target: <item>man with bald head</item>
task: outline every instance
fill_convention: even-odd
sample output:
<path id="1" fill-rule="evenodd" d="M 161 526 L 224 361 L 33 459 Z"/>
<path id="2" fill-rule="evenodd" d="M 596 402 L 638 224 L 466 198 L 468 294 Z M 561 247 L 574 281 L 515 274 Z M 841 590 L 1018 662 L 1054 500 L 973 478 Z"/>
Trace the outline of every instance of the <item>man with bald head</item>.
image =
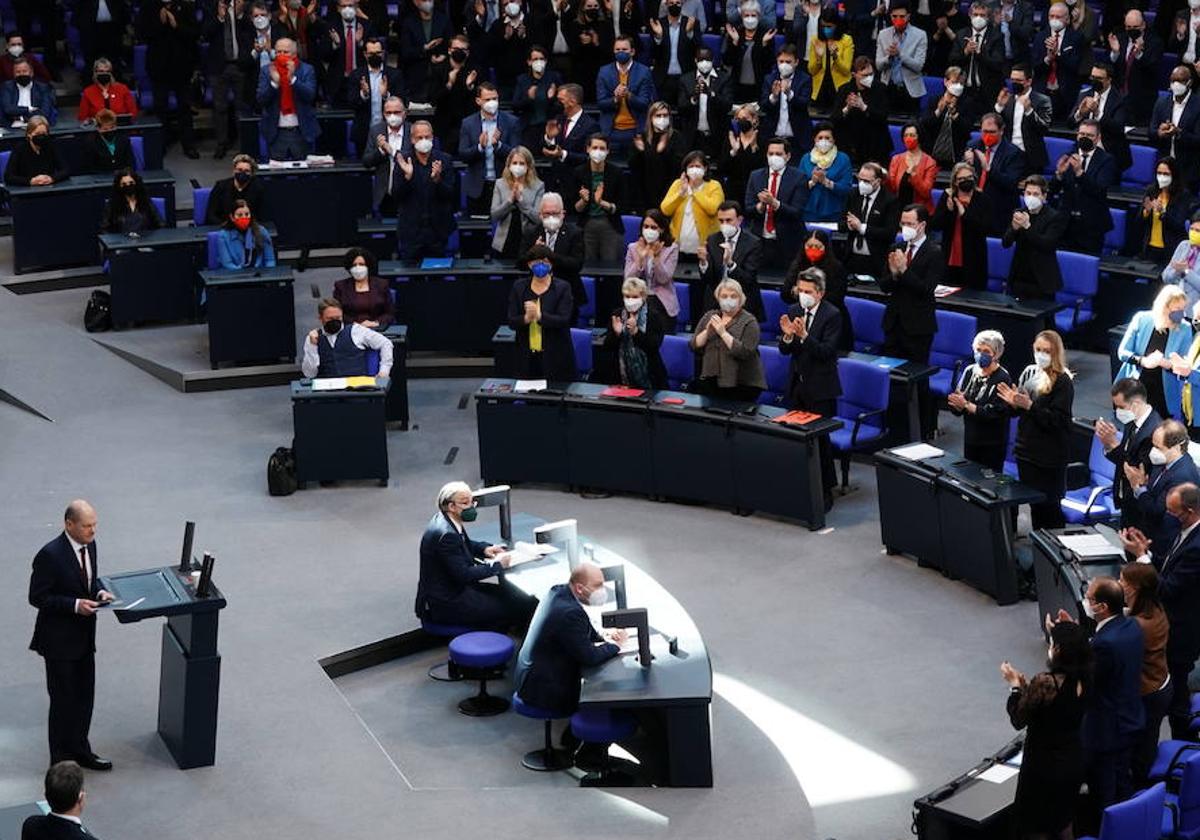
<path id="1" fill-rule="evenodd" d="M 1080 88 L 1080 66 L 1089 49 L 1081 34 L 1070 26 L 1070 12 L 1066 3 L 1060 0 L 1051 5 L 1048 11 L 1045 26 L 1033 39 L 1031 62 L 1033 66 L 1034 86 L 1036 90 L 1049 96 L 1053 106 L 1053 112 L 1056 117 L 1065 118 L 1074 104 Z"/>
<path id="2" fill-rule="evenodd" d="M 540 226 L 529 226 L 524 229 L 520 253 L 525 254 L 535 245 L 544 245 L 552 251 L 551 259 L 554 276 L 567 282 L 571 288 L 573 299 L 573 312 L 572 323 L 576 322 L 579 307 L 587 303 L 588 297 L 580 276 L 584 258 L 583 232 L 572 222 L 565 217 L 565 209 L 562 196 L 555 192 L 546 192 L 539 203 Z"/>
<path id="3" fill-rule="evenodd" d="M 1158 77 L 1160 61 L 1163 51 L 1162 43 L 1156 34 L 1149 30 L 1140 11 L 1132 8 L 1125 15 L 1123 32 L 1108 35 L 1109 59 L 1115 70 L 1113 85 L 1127 100 L 1127 124 L 1138 125 L 1147 125 L 1158 94 Z"/>
<path id="4" fill-rule="evenodd" d="M 63 532 L 41 549 L 34 558 L 29 591 L 29 602 L 38 612 L 30 648 L 42 656 L 45 662 L 49 700 L 48 728 L 51 764 L 72 759 L 89 770 L 110 770 L 112 763 L 94 753 L 88 740 L 94 699 L 96 610 L 113 597 L 100 586 L 95 538 L 97 519 L 95 510 L 84 499 L 70 502 L 65 512 Z"/>
<path id="5" fill-rule="evenodd" d="M 316 75 L 312 66 L 299 60 L 295 41 L 289 38 L 280 38 L 275 42 L 275 59 L 260 69 L 257 88 L 257 102 L 262 111 L 260 133 L 267 143 L 269 156 L 274 160 L 302 160 L 313 151 L 319 132 L 314 106 L 317 89 Z"/>

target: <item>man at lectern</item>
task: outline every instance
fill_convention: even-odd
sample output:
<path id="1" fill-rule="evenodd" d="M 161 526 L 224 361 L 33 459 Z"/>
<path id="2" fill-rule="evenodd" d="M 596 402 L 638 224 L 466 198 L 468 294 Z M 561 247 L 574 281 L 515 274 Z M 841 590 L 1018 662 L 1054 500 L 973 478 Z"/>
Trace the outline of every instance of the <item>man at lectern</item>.
<path id="1" fill-rule="evenodd" d="M 95 754 L 89 744 L 89 732 L 94 702 L 96 610 L 114 598 L 100 587 L 95 537 L 97 514 L 88 502 L 76 499 L 67 506 L 64 516 L 64 532 L 40 549 L 33 561 L 28 601 L 38 612 L 30 648 L 44 657 L 49 698 L 48 728 L 51 764 L 73 759 L 84 768 L 101 771 L 112 770 L 112 762 Z"/>
<path id="2" fill-rule="evenodd" d="M 475 521 L 478 512 L 470 488 L 465 482 L 455 481 L 442 486 L 437 498 L 438 511 L 425 529 L 420 546 L 420 574 L 415 609 L 418 618 L 442 624 L 451 624 L 482 628 L 506 628 L 517 623 L 524 630 L 537 604 L 534 600 L 508 587 L 481 582 L 489 578 L 499 578 L 511 561 L 504 547 L 470 539 L 464 524 Z"/>

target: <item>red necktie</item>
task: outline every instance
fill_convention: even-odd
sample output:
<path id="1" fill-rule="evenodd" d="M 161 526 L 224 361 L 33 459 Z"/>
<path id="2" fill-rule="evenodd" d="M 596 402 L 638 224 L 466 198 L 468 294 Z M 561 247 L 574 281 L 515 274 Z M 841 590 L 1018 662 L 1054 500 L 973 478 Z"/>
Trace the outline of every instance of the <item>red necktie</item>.
<path id="1" fill-rule="evenodd" d="M 352 72 L 355 66 L 355 26 L 346 27 L 344 70 L 347 75 Z"/>
<path id="2" fill-rule="evenodd" d="M 1056 69 L 1058 53 L 1059 36 L 1056 34 L 1052 36 L 1054 40 L 1054 53 L 1051 58 L 1046 80 L 1047 86 L 1052 87 L 1057 85 Z"/>
<path id="3" fill-rule="evenodd" d="M 907 248 L 905 256 L 906 260 L 906 267 L 910 266 L 913 258 L 913 245 L 910 243 Z"/>
<path id="4" fill-rule="evenodd" d="M 80 563 L 79 570 L 81 582 L 85 590 L 90 592 L 89 577 L 87 565 L 86 547 L 80 547 Z"/>
<path id="5" fill-rule="evenodd" d="M 985 189 L 987 177 L 990 169 L 990 165 L 992 158 L 992 149 L 989 147 L 985 153 L 985 164 L 979 178 L 979 186 L 980 190 Z"/>
<path id="6" fill-rule="evenodd" d="M 765 217 L 764 226 L 764 232 L 773 234 L 775 231 L 775 211 L 773 206 L 768 204 Z M 772 173 L 769 185 L 769 192 L 773 200 L 776 196 L 778 187 L 778 173 Z"/>

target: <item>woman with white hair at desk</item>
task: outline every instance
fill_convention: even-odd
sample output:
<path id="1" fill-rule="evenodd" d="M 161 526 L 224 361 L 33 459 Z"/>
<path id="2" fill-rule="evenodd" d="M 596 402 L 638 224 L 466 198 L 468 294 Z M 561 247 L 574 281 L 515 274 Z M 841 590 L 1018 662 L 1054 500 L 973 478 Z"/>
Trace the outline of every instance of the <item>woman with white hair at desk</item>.
<path id="1" fill-rule="evenodd" d="M 615 382 L 631 387 L 645 389 L 665 389 L 667 384 L 666 370 L 660 354 L 666 325 L 673 323 L 659 299 L 650 293 L 646 282 L 637 277 L 627 277 L 621 286 L 623 306 L 612 314 L 603 345 L 615 354 Z"/>
<path id="2" fill-rule="evenodd" d="M 964 371 L 956 389 L 948 395 L 947 400 L 951 413 L 963 417 L 964 427 L 963 455 L 968 459 L 999 472 L 1004 468 L 1010 412 L 1008 405 L 999 395 L 997 389 L 1001 384 L 1012 385 L 1010 373 L 999 363 L 1006 347 L 1003 335 L 995 330 L 983 330 L 974 337 L 972 344 L 974 362 Z"/>

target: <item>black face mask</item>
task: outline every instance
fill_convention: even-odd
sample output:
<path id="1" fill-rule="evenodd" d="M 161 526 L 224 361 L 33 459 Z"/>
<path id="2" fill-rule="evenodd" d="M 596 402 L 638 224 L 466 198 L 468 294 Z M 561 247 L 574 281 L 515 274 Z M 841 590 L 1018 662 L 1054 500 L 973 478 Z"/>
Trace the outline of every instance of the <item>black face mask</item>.
<path id="1" fill-rule="evenodd" d="M 244 185 L 250 182 L 252 175 L 246 172 L 238 171 L 233 176 L 235 181 L 239 184 Z"/>
<path id="2" fill-rule="evenodd" d="M 333 318 L 324 323 L 323 328 L 326 334 L 331 335 L 335 335 L 341 331 L 343 325 L 341 319 Z"/>
<path id="3" fill-rule="evenodd" d="M 1128 28 L 1130 29 L 1126 29 L 1126 34 L 1130 41 L 1140 38 L 1142 34 L 1142 30 L 1140 29 Z"/>
<path id="4" fill-rule="evenodd" d="M 97 73 L 95 77 L 96 82 L 101 85 L 107 85 L 111 83 L 113 78 L 110 73 Z"/>
<path id="5" fill-rule="evenodd" d="M 1097 77 L 1093 77 L 1089 80 L 1094 90 L 1098 92 L 1102 92 L 1105 86 L 1104 79 Z"/>
<path id="6" fill-rule="evenodd" d="M 677 17 L 681 15 L 682 7 L 680 4 L 668 4 L 668 14 L 672 17 Z"/>
<path id="7" fill-rule="evenodd" d="M 49 143 L 50 137 L 46 134 L 39 134 L 30 136 L 30 140 L 37 148 L 45 148 Z"/>
<path id="8" fill-rule="evenodd" d="M 32 76 L 18 76 L 14 77 L 17 84 L 22 87 L 28 87 L 32 82 Z"/>
<path id="9" fill-rule="evenodd" d="M 121 193 L 125 196 L 132 196 L 136 194 L 137 190 L 136 184 L 126 184 L 119 187 Z"/>
<path id="10" fill-rule="evenodd" d="M 1077 137 L 1077 145 L 1079 150 L 1084 153 L 1089 153 L 1093 151 L 1095 147 L 1095 142 L 1091 137 L 1083 136 Z"/>
<path id="11" fill-rule="evenodd" d="M 746 133 L 750 131 L 754 128 L 754 123 L 748 119 L 738 119 L 736 121 L 738 129 L 741 133 Z"/>
<path id="12" fill-rule="evenodd" d="M 456 49 L 452 49 L 449 54 L 452 60 L 458 63 L 462 63 L 466 61 L 468 55 L 467 51 L 460 48 Z"/>
<path id="13" fill-rule="evenodd" d="M 381 68 L 384 63 L 384 59 L 382 55 L 376 55 L 374 54 L 367 57 L 367 63 L 370 68 L 377 69 Z"/>
<path id="14" fill-rule="evenodd" d="M 958 182 L 958 191 L 966 193 L 974 191 L 976 183 L 973 178 L 964 178 Z"/>
<path id="15" fill-rule="evenodd" d="M 599 19 L 600 15 L 600 11 L 597 9 L 590 9 L 585 11 L 585 16 L 590 20 L 595 20 Z"/>

